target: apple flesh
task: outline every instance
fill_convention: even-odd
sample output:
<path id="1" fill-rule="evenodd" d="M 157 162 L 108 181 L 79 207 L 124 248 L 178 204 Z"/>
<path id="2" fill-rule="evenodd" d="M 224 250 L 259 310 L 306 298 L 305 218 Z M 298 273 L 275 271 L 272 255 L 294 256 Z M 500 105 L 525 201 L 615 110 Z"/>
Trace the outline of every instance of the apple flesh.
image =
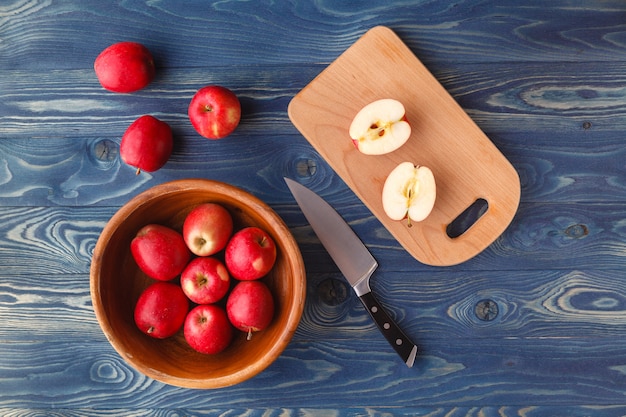
<path id="1" fill-rule="evenodd" d="M 209 256 L 215 254 L 225 248 L 233 231 L 233 222 L 232 217 L 228 210 L 220 204 L 214 203 L 203 203 L 193 208 L 185 218 L 182 232 L 185 242 L 193 254 L 200 256 Z"/>
<path id="2" fill-rule="evenodd" d="M 222 262 L 216 258 L 212 257 L 199 257 L 194 259 L 186 266 L 181 275 L 180 284 L 187 297 L 193 302 L 197 304 L 209 304 L 217 302 L 225 296 L 230 287 L 230 277 L 226 268 Z"/>
<path id="3" fill-rule="evenodd" d="M 403 162 L 391 171 L 384 183 L 382 194 L 382 202 L 385 213 L 393 220 L 401 220 L 407 218 L 408 226 L 411 226 L 411 221 L 419 222 L 425 219 L 432 211 L 436 198 L 436 186 L 434 176 L 432 172 L 428 167 L 422 166 L 417 166 L 410 162 Z"/>
<path id="4" fill-rule="evenodd" d="M 153 172 L 161 168 L 168 161 L 173 149 L 173 138 L 171 128 L 167 123 L 149 115 L 144 115 L 135 120 L 127 129 L 123 135 L 120 146 L 120 156 L 125 163 L 136 168 L 136 173 L 139 174 L 141 170 L 149 172 Z"/>
<path id="5" fill-rule="evenodd" d="M 241 116 L 241 105 L 236 95 L 228 88 L 216 85 L 211 85 L 200 88 L 195 94 L 191 100 L 188 109 L 188 116 L 194 129 L 202 136 L 211 139 L 221 139 L 231 134 L 239 124 Z"/>
<path id="6" fill-rule="evenodd" d="M 225 263 L 228 270 L 233 277 L 239 280 L 256 280 L 266 275 L 272 268 L 276 260 L 277 252 L 275 243 L 269 234 L 260 228 L 256 227 L 247 227 L 240 230 L 231 237 L 226 247 L 225 254 Z"/>
<path id="7" fill-rule="evenodd" d="M 407 142 L 411 133 L 411 127 L 407 120 L 405 113 L 405 109 L 402 103 L 394 99 L 382 99 L 373 102 L 367 105 L 360 110 L 354 118 L 349 129 L 349 134 L 355 146 L 360 152 L 370 155 L 380 155 L 392 152 L 399 148 Z"/>
<path id="8" fill-rule="evenodd" d="M 156 282 L 145 289 L 141 294 L 135 306 L 134 315 L 134 319 L 137 326 L 144 334 L 154 338 L 161 339 L 173 336 L 184 324 L 189 308 L 189 302 L 179 285 L 168 282 Z"/>
<path id="9" fill-rule="evenodd" d="M 183 271 L 189 261 L 191 254 L 185 243 L 181 234 L 175 230 L 168 227 L 156 224 L 150 224 L 141 228 L 131 242 L 131 252 L 134 259 L 138 266 L 145 274 L 154 279 L 162 281 L 167 281 L 173 279 Z"/>
<path id="10" fill-rule="evenodd" d="M 241 281 L 232 290 L 227 300 L 226 310 L 229 319 L 235 328 L 247 333 L 247 339 L 250 340 L 253 332 L 257 332 L 263 330 L 268 327 L 273 318 L 275 306 L 272 294 L 268 287 L 262 281 L 256 280 L 254 281 Z"/>
<path id="11" fill-rule="evenodd" d="M 153 79 L 155 75 L 155 67 L 153 58 L 149 50 L 141 44 L 134 42 L 120 42 L 109 46 L 98 55 L 94 62 L 94 69 L 97 77 L 102 87 L 110 91 L 121 93 L 130 93 L 141 89 L 147 86 Z"/>
<path id="12" fill-rule="evenodd" d="M 184 336 L 189 346 L 200 353 L 209 354 L 216 354 L 221 352 L 229 346 L 231 342 L 233 334 L 233 329 L 224 309 L 214 304 L 205 304 L 194 307 L 188 314 L 185 320 L 184 327 Z"/>

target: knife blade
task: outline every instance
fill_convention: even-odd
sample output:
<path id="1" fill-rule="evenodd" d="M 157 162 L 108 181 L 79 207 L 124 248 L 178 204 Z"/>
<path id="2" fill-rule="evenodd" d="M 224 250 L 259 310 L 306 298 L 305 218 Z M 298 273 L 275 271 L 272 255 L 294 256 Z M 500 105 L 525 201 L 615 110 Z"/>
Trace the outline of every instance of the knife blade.
<path id="1" fill-rule="evenodd" d="M 321 197 L 311 190 L 297 182 L 288 178 L 284 178 L 288 187 L 313 230 L 372 318 L 388 342 L 400 356 L 408 367 L 412 367 L 417 354 L 418 348 L 405 334 L 383 308 L 372 292 L 370 286 L 369 279 L 379 265 L 357 235 L 336 210 Z"/>

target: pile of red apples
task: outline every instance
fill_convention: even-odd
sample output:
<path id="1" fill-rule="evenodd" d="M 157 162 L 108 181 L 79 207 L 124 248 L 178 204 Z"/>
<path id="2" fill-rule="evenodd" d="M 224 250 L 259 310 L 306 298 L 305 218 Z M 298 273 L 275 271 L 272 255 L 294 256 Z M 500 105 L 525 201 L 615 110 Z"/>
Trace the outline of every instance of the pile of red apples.
<path id="1" fill-rule="evenodd" d="M 262 279 L 271 271 L 277 256 L 275 243 L 267 232 L 257 227 L 248 227 L 234 232 L 232 217 L 226 208 L 216 203 L 205 203 L 194 208 L 186 218 L 181 232 L 159 224 L 148 224 L 138 231 L 131 243 L 131 253 L 138 266 L 146 275 L 155 280 L 140 296 L 135 306 L 134 319 L 140 331 L 152 337 L 161 339 L 173 336 L 182 329 L 186 340 L 191 347 L 200 353 L 213 354 L 223 351 L 230 344 L 236 329 L 246 332 L 249 340 L 253 332 L 261 331 L 271 324 L 274 313 L 274 300 L 271 292 Z M 156 71 L 153 56 L 144 45 L 134 42 L 120 42 L 109 46 L 98 55 L 94 63 L 95 74 L 104 89 L 117 93 L 131 93 L 143 89 L 153 81 Z M 120 146 L 120 156 L 125 163 L 135 168 L 138 175 L 141 171 L 153 172 L 163 167 L 170 157 L 174 146 L 172 131 L 167 123 L 151 115 L 143 115 L 133 122 L 122 135 Z M 194 129 L 202 136 L 209 139 L 221 139 L 231 134 L 238 126 L 241 116 L 241 107 L 237 96 L 228 88 L 217 85 L 207 85 L 199 89 L 191 99 L 188 109 L 188 117 Z"/>
<path id="2" fill-rule="evenodd" d="M 263 279 L 273 268 L 277 255 L 276 244 L 267 232 L 258 227 L 250 226 L 234 231 L 232 216 L 225 207 L 217 203 L 207 202 L 194 207 L 185 218 L 181 231 L 158 224 L 149 224 L 141 228 L 131 242 L 130 249 L 133 257 L 141 271 L 154 280 L 141 294 L 135 306 L 134 319 L 138 328 L 148 336 L 159 339 L 171 337 L 183 329 L 184 338 L 192 349 L 205 354 L 216 354 L 227 348 L 233 339 L 235 329 L 246 333 L 249 341 L 253 333 L 266 329 L 271 323 L 275 309 L 273 295 Z"/>
<path id="3" fill-rule="evenodd" d="M 97 78 L 104 89 L 117 93 L 131 93 L 142 89 L 149 85 L 156 75 L 156 71 L 153 56 L 144 45 L 134 42 L 120 42 L 109 46 L 98 55 L 94 63 L 94 68 Z M 151 115 L 143 115 L 133 122 L 123 134 L 120 146 L 120 156 L 125 163 L 136 168 L 137 175 L 142 171 L 153 172 L 163 167 L 170 157 L 173 150 L 174 141 L 171 128 L 167 123 Z M 209 139 L 221 139 L 231 134 L 239 124 L 241 116 L 241 107 L 237 96 L 228 88 L 217 85 L 208 85 L 200 88 L 191 99 L 188 109 L 188 116 L 193 127 L 200 135 Z"/>

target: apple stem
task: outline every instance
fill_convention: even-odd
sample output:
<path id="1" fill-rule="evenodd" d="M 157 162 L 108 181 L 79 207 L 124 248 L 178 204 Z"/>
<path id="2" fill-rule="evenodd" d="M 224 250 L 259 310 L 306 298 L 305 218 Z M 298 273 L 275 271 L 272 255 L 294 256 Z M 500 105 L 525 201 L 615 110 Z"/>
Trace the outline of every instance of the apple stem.
<path id="1" fill-rule="evenodd" d="M 412 227 L 412 225 L 411 218 L 407 216 L 407 227 L 410 227 L 408 228 Z"/>
<path id="2" fill-rule="evenodd" d="M 139 175 L 141 171 L 142 170 L 138 167 L 136 171 L 136 175 Z"/>
<path id="3" fill-rule="evenodd" d="M 252 336 L 252 328 L 249 328 L 248 330 L 247 339 L 248 341 L 251 340 Z"/>

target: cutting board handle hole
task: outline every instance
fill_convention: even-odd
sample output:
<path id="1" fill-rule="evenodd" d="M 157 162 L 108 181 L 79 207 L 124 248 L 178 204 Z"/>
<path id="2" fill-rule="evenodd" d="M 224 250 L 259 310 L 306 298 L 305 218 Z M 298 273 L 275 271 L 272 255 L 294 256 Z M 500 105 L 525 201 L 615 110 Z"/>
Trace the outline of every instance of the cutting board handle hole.
<path id="1" fill-rule="evenodd" d="M 489 204 L 484 198 L 478 198 L 446 227 L 446 233 L 451 239 L 457 238 L 462 235 L 484 215 L 488 209 Z"/>

